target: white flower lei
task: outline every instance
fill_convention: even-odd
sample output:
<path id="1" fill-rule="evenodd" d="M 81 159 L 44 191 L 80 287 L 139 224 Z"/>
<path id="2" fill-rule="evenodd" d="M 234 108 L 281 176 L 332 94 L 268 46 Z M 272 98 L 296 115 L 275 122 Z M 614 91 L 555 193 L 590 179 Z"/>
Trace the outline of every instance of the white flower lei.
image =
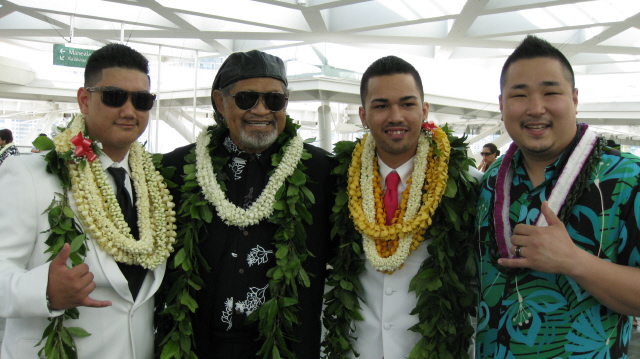
<path id="1" fill-rule="evenodd" d="M 426 132 L 419 136 L 417 151 L 414 160 L 414 169 L 412 173 L 412 183 L 409 193 L 409 197 L 406 211 L 402 221 L 407 221 L 414 217 L 418 212 L 420 208 L 422 195 L 422 189 L 424 186 L 426 175 L 427 162 L 430 145 Z M 409 254 L 413 236 L 417 231 L 413 231 L 404 236 L 400 237 L 398 241 L 398 247 L 393 255 L 385 258 L 381 257 L 376 248 L 375 239 L 363 233 L 363 244 L 365 255 L 367 259 L 374 269 L 381 271 L 395 271 L 403 264 Z M 366 140 L 362 155 L 361 183 L 362 193 L 362 208 L 368 222 L 374 224 L 375 222 L 375 201 L 373 183 L 373 163 L 375 152 L 375 141 L 370 134 Z"/>
<path id="2" fill-rule="evenodd" d="M 216 178 L 208 148 L 211 138 L 206 130 L 201 132 L 196 141 L 196 176 L 205 198 L 215 206 L 218 216 L 228 225 L 245 227 L 257 224 L 263 219 L 271 216 L 274 210 L 275 197 L 277 192 L 287 178 L 293 174 L 303 153 L 303 141 L 299 134 L 292 139 L 287 147 L 282 160 L 278 165 L 275 171 L 270 177 L 266 186 L 256 201 L 246 210 L 236 206 L 228 200 L 219 185 Z"/>
<path id="3" fill-rule="evenodd" d="M 6 151 L 11 147 L 15 145 L 13 144 L 15 143 L 11 142 L 7 144 L 0 149 L 0 158 L 5 151 Z"/>
<path id="4" fill-rule="evenodd" d="M 145 152 L 141 144 L 136 141 L 130 148 L 129 161 L 131 172 L 131 178 L 137 194 L 136 206 L 138 214 L 138 222 L 140 237 L 137 241 L 130 233 L 130 229 L 124 218 L 120 207 L 98 159 L 89 163 L 83 158 L 77 158 L 76 162 L 68 165 L 71 182 L 71 188 L 78 210 L 77 214 L 87 230 L 86 234 L 95 240 L 103 250 L 112 255 L 117 262 L 139 265 L 147 269 L 154 269 L 168 258 L 176 241 L 174 204 L 162 176 L 157 172 L 149 154 Z M 71 126 L 54 138 L 55 150 L 60 154 L 72 149 L 71 138 L 81 131 L 85 131 L 84 114 L 75 118 Z M 77 164 L 84 161 L 84 165 Z"/>

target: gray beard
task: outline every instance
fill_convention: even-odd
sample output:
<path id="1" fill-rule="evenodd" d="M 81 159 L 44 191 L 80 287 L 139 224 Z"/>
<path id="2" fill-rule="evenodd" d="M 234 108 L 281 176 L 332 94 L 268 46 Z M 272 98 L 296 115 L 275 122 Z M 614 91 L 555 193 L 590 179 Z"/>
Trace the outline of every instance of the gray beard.
<path id="1" fill-rule="evenodd" d="M 239 139 L 240 145 L 246 149 L 254 151 L 262 151 L 268 148 L 275 142 L 278 137 L 278 125 L 277 121 L 274 121 L 273 130 L 267 133 L 257 132 L 251 134 L 244 130 L 243 126 L 240 129 Z"/>

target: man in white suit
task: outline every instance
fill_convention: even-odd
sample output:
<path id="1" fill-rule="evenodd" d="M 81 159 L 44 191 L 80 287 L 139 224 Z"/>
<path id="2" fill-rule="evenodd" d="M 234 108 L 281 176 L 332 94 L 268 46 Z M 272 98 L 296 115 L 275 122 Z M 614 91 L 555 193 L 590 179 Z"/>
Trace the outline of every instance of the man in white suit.
<path id="1" fill-rule="evenodd" d="M 348 211 L 344 200 L 335 202 L 334 232 L 339 234 L 341 243 L 336 259 L 330 262 L 334 272 L 327 284 L 333 288 L 326 296 L 325 325 L 327 332 L 324 344 L 330 356 L 354 358 L 356 352 L 368 359 L 422 358 L 432 356 L 460 358 L 467 349 L 473 329 L 469 323 L 469 315 L 475 310 L 474 295 L 468 285 L 474 274 L 464 264 L 472 261 L 472 215 L 476 184 L 469 172 L 469 163 L 464 142 L 427 121 L 429 105 L 425 100 L 421 78 L 413 65 L 395 56 L 388 56 L 375 61 L 363 74 L 360 92 L 362 103 L 359 113 L 362 124 L 370 132 L 353 147 L 343 143 L 336 146 L 336 158 L 343 163 L 333 171 L 342 177 L 337 196 L 349 195 Z M 364 264 L 359 264 L 360 244 L 364 253 Z M 452 213 L 459 215 L 459 221 L 453 222 Z"/>
<path id="2" fill-rule="evenodd" d="M 164 256 L 156 265 L 140 264 L 127 258 L 128 263 L 122 263 L 122 258 L 105 251 L 88 225 L 90 215 L 78 211 L 78 196 L 70 189 L 68 193 L 69 205 L 75 212 L 74 224 L 87 234 L 85 263 L 70 268 L 70 244 L 65 244 L 53 260 L 48 262 L 51 253 L 44 253 L 50 247 L 45 243 L 50 227 L 47 212 L 55 194 L 63 192 L 58 176 L 45 171 L 46 162 L 41 154 L 7 160 L 0 171 L 0 234 L 0 316 L 8 318 L 1 355 L 3 359 L 38 358 L 38 352 L 44 344 L 37 346 L 51 318 L 59 316 L 67 309 L 78 307 L 80 319 L 64 321 L 66 327 L 81 327 L 92 335 L 85 337 L 74 337 L 78 358 L 124 358 L 153 359 L 153 296 L 163 278 L 166 262 Z M 78 102 L 86 124 L 86 135 L 102 144 L 102 151 L 96 151 L 104 176 L 115 194 L 118 187 L 108 167 L 123 168 L 125 174 L 121 182 L 131 196 L 134 213 L 143 186 L 139 186 L 134 167 L 137 154 L 132 145 L 145 130 L 155 95 L 149 93 L 148 61 L 138 52 L 124 45 L 110 44 L 94 52 L 88 61 L 85 71 L 85 86 L 79 89 L 77 94 Z M 131 225 L 133 241 L 143 237 L 145 228 Z M 138 210 L 138 216 L 145 217 L 145 212 Z M 143 219 L 132 223 L 145 223 Z"/>

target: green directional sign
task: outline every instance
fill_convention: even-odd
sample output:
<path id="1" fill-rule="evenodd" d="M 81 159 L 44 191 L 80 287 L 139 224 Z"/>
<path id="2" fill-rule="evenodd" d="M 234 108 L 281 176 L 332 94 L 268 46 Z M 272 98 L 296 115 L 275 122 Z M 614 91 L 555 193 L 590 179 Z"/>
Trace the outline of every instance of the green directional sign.
<path id="1" fill-rule="evenodd" d="M 95 51 L 93 50 L 81 49 L 77 48 L 67 47 L 63 44 L 54 44 L 53 59 L 53 64 L 56 65 L 85 68 L 89 56 Z"/>

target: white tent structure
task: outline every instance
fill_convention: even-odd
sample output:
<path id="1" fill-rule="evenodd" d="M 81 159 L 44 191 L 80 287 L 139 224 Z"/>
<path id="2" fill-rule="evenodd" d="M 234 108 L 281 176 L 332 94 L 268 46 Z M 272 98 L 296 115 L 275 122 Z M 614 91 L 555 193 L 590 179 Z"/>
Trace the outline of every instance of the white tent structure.
<path id="1" fill-rule="evenodd" d="M 534 34 L 553 43 L 565 53 L 574 67 L 579 95 L 579 120 L 620 143 L 628 145 L 640 145 L 640 1 L 633 0 L 217 0 L 0 0 L 0 127 L 13 128 L 19 145 L 27 147 L 39 132 L 50 133 L 53 125 L 62 123 L 77 111 L 76 92 L 83 82 L 83 68 L 54 65 L 55 59 L 113 42 L 125 43 L 143 53 L 151 62 L 152 91 L 158 94 L 158 101 L 152 112 L 151 126 L 144 136 L 152 151 L 163 152 L 192 141 L 201 128 L 213 122 L 210 98 L 210 87 L 218 67 L 229 53 L 257 49 L 279 56 L 286 61 L 292 99 L 287 112 L 303 126 L 307 137 L 317 137 L 319 146 L 330 149 L 331 143 L 361 130 L 357 112 L 359 104 L 359 78 L 366 67 L 377 58 L 391 54 L 402 57 L 416 66 L 423 78 L 426 100 L 431 104 L 430 119 L 442 124 L 447 123 L 457 132 L 471 134 L 477 147 L 491 139 L 499 145 L 509 143 L 508 135 L 503 135 L 498 104 L 500 69 L 506 58 L 526 35 Z"/>

